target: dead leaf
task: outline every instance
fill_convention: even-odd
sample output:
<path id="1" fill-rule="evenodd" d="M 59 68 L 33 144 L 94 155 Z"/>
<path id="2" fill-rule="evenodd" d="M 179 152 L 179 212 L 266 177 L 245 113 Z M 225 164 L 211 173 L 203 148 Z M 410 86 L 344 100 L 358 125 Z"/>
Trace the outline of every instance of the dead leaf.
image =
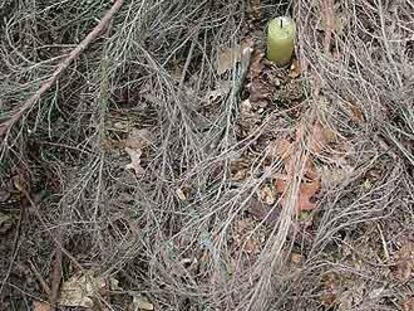
<path id="1" fill-rule="evenodd" d="M 35 301 L 33 301 L 33 311 L 51 311 L 54 309 L 47 303 Z"/>
<path id="2" fill-rule="evenodd" d="M 316 208 L 316 204 L 311 202 L 312 197 L 319 191 L 320 187 L 320 182 L 318 180 L 310 182 L 301 182 L 297 195 L 295 209 L 298 213 L 304 211 L 310 211 Z M 285 207 L 287 205 L 286 198 L 286 193 L 288 189 L 288 184 L 286 180 L 282 179 L 276 179 L 275 184 L 276 189 L 278 193 L 282 194 L 281 204 Z"/>
<path id="3" fill-rule="evenodd" d="M 249 77 L 250 83 L 247 84 L 246 87 L 249 91 L 249 100 L 253 103 L 263 103 L 267 106 L 267 102 L 271 101 L 274 85 L 269 82 L 268 79 L 264 78 L 265 72 L 266 67 L 264 61 L 264 54 L 257 49 L 253 49 L 249 70 Z"/>
<path id="4" fill-rule="evenodd" d="M 174 61 L 172 68 L 173 68 L 171 72 L 170 73 L 172 78 L 177 81 L 180 81 L 182 77 L 185 64 L 185 63 L 176 61 L 175 63 Z"/>
<path id="5" fill-rule="evenodd" d="M 211 90 L 211 91 L 207 93 L 206 98 L 209 103 L 213 103 L 217 101 L 218 99 L 222 98 L 225 94 L 222 90 L 218 89 L 220 90 Z"/>
<path id="6" fill-rule="evenodd" d="M 291 263 L 295 264 L 293 265 L 298 265 L 302 263 L 304 260 L 304 256 L 302 254 L 296 253 L 292 252 L 294 253 L 291 253 L 290 258 Z"/>
<path id="7" fill-rule="evenodd" d="M 296 59 L 292 62 L 292 63 L 290 67 L 290 71 L 288 75 L 289 75 L 290 78 L 294 79 L 300 76 L 301 74 L 301 68 L 300 61 Z"/>
<path id="8" fill-rule="evenodd" d="M 312 128 L 309 136 L 308 143 L 308 147 L 310 151 L 316 154 L 320 153 L 328 144 L 334 140 L 335 136 L 335 134 L 330 130 L 324 127 L 318 122 L 316 122 Z"/>
<path id="9" fill-rule="evenodd" d="M 141 165 L 140 166 L 141 161 L 142 151 L 139 149 L 135 150 L 128 147 L 126 147 L 125 150 L 129 155 L 131 159 L 131 163 L 126 166 L 126 169 L 132 169 L 134 170 L 136 175 L 138 176 L 142 176 L 143 175 L 145 171 Z"/>
<path id="10" fill-rule="evenodd" d="M 324 306 L 329 306 L 333 305 L 336 301 L 337 300 L 338 288 L 340 284 L 341 281 L 339 276 L 336 273 L 330 272 L 322 276 L 323 287 L 324 289 L 322 294 L 320 298 L 321 301 Z"/>
<path id="11" fill-rule="evenodd" d="M 236 45 L 230 48 L 220 48 L 218 51 L 216 65 L 216 70 L 218 75 L 222 75 L 223 74 L 227 71 L 232 69 L 235 64 L 241 60 L 242 51 L 242 47 L 240 45 L 236 44 Z"/>
<path id="12" fill-rule="evenodd" d="M 246 51 L 250 53 L 254 44 L 253 40 L 248 39 L 244 39 L 240 44 L 236 44 L 231 47 L 223 47 L 218 49 L 217 57 L 216 62 L 216 71 L 218 75 L 222 75 L 227 71 L 232 69 L 237 63 L 243 60 L 243 55 L 246 55 Z M 249 48 L 251 50 L 245 50 Z"/>
<path id="13" fill-rule="evenodd" d="M 405 311 L 414 311 L 414 296 L 411 297 L 406 299 L 402 302 L 402 310 Z"/>
<path id="14" fill-rule="evenodd" d="M 132 311 L 148 310 L 149 311 L 154 310 L 154 308 L 153 304 L 148 301 L 145 297 L 141 296 L 133 296 L 132 307 Z"/>
<path id="15" fill-rule="evenodd" d="M 251 80 L 255 80 L 255 78 L 259 78 L 262 73 L 265 67 L 264 63 L 263 62 L 265 54 L 259 50 L 258 49 L 254 49 L 252 54 L 250 67 L 249 68 L 250 72 Z"/>
<path id="16" fill-rule="evenodd" d="M 279 211 L 276 209 L 269 209 L 269 207 L 263 203 L 258 200 L 259 199 L 252 198 L 251 202 L 250 202 L 248 211 L 252 216 L 255 219 L 260 221 L 265 220 L 266 223 L 270 225 L 275 224 L 279 216 Z"/>
<path id="17" fill-rule="evenodd" d="M 253 103 L 267 101 L 269 101 L 271 97 L 271 87 L 270 87 L 260 79 L 254 79 L 248 86 L 249 91 L 250 93 L 249 100 Z"/>
<path id="18" fill-rule="evenodd" d="M 178 197 L 181 201 L 186 201 L 187 199 L 187 197 L 184 192 L 181 188 L 177 188 L 179 189 L 176 189 L 176 193 Z"/>
<path id="19" fill-rule="evenodd" d="M 107 281 L 103 278 L 94 276 L 93 272 L 88 271 L 83 274 L 77 274 L 72 277 L 62 284 L 59 299 L 57 304 L 63 306 L 80 307 L 89 308 L 93 307 L 94 303 L 92 298 L 98 294 L 103 289 L 107 286 Z"/>
<path id="20" fill-rule="evenodd" d="M 295 175 L 297 171 L 302 171 L 303 173 L 303 177 L 310 181 L 320 179 L 320 175 L 310 157 L 307 155 L 302 156 L 302 157 L 299 162 L 290 154 L 285 159 L 284 163 L 285 169 L 287 176 L 291 176 L 291 177 Z"/>
<path id="21" fill-rule="evenodd" d="M 133 128 L 130 132 L 127 139 L 125 141 L 125 147 L 126 147 L 137 150 L 142 149 L 152 144 L 152 139 L 151 134 L 148 129 L 141 129 Z"/>
<path id="22" fill-rule="evenodd" d="M 323 149 L 331 139 L 327 132 L 319 123 L 315 123 L 312 127 L 310 132 L 305 130 L 305 126 L 302 122 L 296 129 L 296 137 L 295 142 L 290 143 L 289 141 L 283 139 L 275 143 L 274 147 L 276 155 L 283 158 L 286 175 L 276 177 L 274 183 L 277 192 L 282 195 L 281 200 L 281 206 L 287 206 L 286 196 L 291 183 L 298 172 L 301 172 L 301 178 L 299 188 L 296 199 L 295 208 L 297 212 L 313 210 L 317 205 L 310 200 L 319 191 L 321 182 L 320 181 L 321 177 L 312 160 L 312 155 L 306 154 L 301 150 L 302 142 L 306 143 L 309 149 L 315 152 Z M 295 156 L 296 152 L 300 157 Z"/>
<path id="23" fill-rule="evenodd" d="M 11 196 L 11 192 L 9 190 L 1 189 L 0 190 L 0 203 L 5 203 L 9 200 Z"/>
<path id="24" fill-rule="evenodd" d="M 247 218 L 240 219 L 235 221 L 234 226 L 233 237 L 236 249 L 237 256 L 242 253 L 250 255 L 257 255 L 260 251 L 261 246 L 265 238 L 260 230 L 255 230 L 256 226 L 255 221 L 251 218 L 247 217 Z"/>
<path id="25" fill-rule="evenodd" d="M 275 203 L 276 199 L 276 195 L 271 187 L 267 186 L 266 186 L 262 188 L 260 192 L 260 198 L 262 202 L 267 204 L 268 205 L 272 205 Z"/>
<path id="26" fill-rule="evenodd" d="M 247 117 L 251 115 L 252 113 L 252 105 L 249 99 L 246 99 L 240 103 L 240 114 L 243 116 Z"/>
<path id="27" fill-rule="evenodd" d="M 289 158 L 291 154 L 292 150 L 293 147 L 291 142 L 290 142 L 286 139 L 281 139 L 271 142 L 270 147 L 270 155 L 275 158 L 280 158 L 283 160 Z"/>
<path id="28" fill-rule="evenodd" d="M 131 163 L 126 166 L 126 169 L 133 169 L 138 177 L 144 175 L 144 170 L 140 164 L 141 163 L 142 149 L 152 144 L 153 139 L 151 134 L 148 129 L 141 129 L 133 128 L 130 132 L 127 139 L 124 142 L 125 150 L 129 155 L 131 159 Z"/>
<path id="29" fill-rule="evenodd" d="M 258 20 L 260 20 L 262 16 L 261 5 L 261 0 L 248 0 L 249 10 L 251 14 L 253 19 Z"/>
<path id="30" fill-rule="evenodd" d="M 316 204 L 311 202 L 311 198 L 317 193 L 320 187 L 320 185 L 319 181 L 313 181 L 315 182 L 307 183 L 302 183 L 300 187 L 298 201 L 297 205 L 296 210 L 301 211 L 310 211 L 316 208 Z"/>
<path id="31" fill-rule="evenodd" d="M 250 238 L 246 238 L 248 239 L 244 241 L 243 250 L 245 252 L 248 254 L 257 254 L 260 246 L 260 242 L 255 239 L 251 237 Z"/>
<path id="32" fill-rule="evenodd" d="M 239 170 L 241 171 L 237 171 L 236 173 L 231 176 L 231 180 L 234 181 L 241 181 L 245 179 L 247 175 L 247 170 Z"/>
<path id="33" fill-rule="evenodd" d="M 344 34 L 344 31 L 346 27 L 349 22 L 349 16 L 347 16 L 345 12 L 340 12 L 340 4 L 335 2 L 334 7 L 334 17 L 332 23 L 332 29 L 337 37 Z M 327 21 L 324 17 L 324 19 L 321 19 L 320 23 L 316 26 L 316 29 L 320 31 L 327 31 L 328 29 L 327 25 Z"/>
<path id="34" fill-rule="evenodd" d="M 119 130 L 126 131 L 130 125 L 130 122 L 127 120 L 122 120 L 114 122 L 112 126 L 116 129 Z"/>
<path id="35" fill-rule="evenodd" d="M 320 174 L 314 164 L 309 157 L 306 157 L 304 161 L 305 161 L 304 170 L 304 175 L 307 179 L 312 181 L 315 180 L 320 180 L 321 177 Z"/>
<path id="36" fill-rule="evenodd" d="M 365 120 L 364 115 L 361 109 L 356 105 L 349 103 L 349 107 L 351 111 L 351 120 L 357 123 L 364 122 Z"/>
<path id="37" fill-rule="evenodd" d="M 331 167 L 323 166 L 319 169 L 319 173 L 321 177 L 321 188 L 324 189 L 332 189 L 342 184 L 347 178 L 352 173 L 353 169 L 351 166 L 347 165 L 346 167 Z"/>
<path id="38" fill-rule="evenodd" d="M 393 273 L 396 278 L 401 282 L 406 282 L 414 277 L 414 242 L 406 241 L 399 250 L 394 257 L 395 264 L 393 268 Z"/>
<path id="39" fill-rule="evenodd" d="M 0 234 L 4 234 L 8 232 L 12 227 L 13 225 L 13 221 L 12 217 L 9 216 L 0 212 Z"/>

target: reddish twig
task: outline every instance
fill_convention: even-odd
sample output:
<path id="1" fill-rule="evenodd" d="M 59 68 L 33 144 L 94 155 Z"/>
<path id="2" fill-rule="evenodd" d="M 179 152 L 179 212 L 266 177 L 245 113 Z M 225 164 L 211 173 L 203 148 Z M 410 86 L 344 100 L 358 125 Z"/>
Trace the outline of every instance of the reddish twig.
<path id="1" fill-rule="evenodd" d="M 331 45 L 332 35 L 334 34 L 335 30 L 335 18 L 334 5 L 334 1 L 332 0 L 323 0 L 322 2 L 325 21 L 325 29 L 324 46 L 325 52 L 328 53 L 330 49 Z"/>
<path id="2" fill-rule="evenodd" d="M 67 57 L 59 64 L 57 69 L 55 70 L 50 78 L 43 81 L 40 88 L 11 116 L 9 120 L 0 125 L 0 137 L 4 135 L 7 137 L 11 129 L 17 121 L 19 121 L 26 111 L 30 109 L 41 97 L 46 91 L 52 87 L 62 74 L 69 66 L 102 32 L 106 28 L 116 12 L 120 9 L 124 2 L 124 0 L 116 0 L 112 7 L 107 12 L 94 29 L 79 43 L 75 49 L 71 51 Z"/>
<path id="3" fill-rule="evenodd" d="M 49 297 L 49 302 L 51 306 L 56 306 L 59 294 L 59 290 L 61 281 L 62 267 L 62 262 L 63 254 L 62 249 L 60 246 L 62 243 L 63 238 L 63 234 L 62 230 L 59 230 L 57 237 L 58 243 L 55 248 L 55 256 L 52 271 L 51 270 L 50 287 L 51 289 Z"/>

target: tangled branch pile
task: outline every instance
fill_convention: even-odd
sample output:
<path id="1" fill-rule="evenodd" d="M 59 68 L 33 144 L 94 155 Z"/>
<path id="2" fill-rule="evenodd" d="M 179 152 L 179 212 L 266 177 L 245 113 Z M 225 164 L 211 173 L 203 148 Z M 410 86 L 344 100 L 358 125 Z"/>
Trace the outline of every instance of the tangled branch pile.
<path id="1" fill-rule="evenodd" d="M 80 52 L 40 97 L 22 110 L 22 106 L 49 80 L 113 5 L 107 1 L 5 1 L 0 6 L 0 120 L 3 126 L 0 154 L 0 249 L 3 255 L 0 261 L 0 303 L 16 309 L 31 301 L 71 305 L 64 293 L 72 281 L 92 277 L 105 281 L 103 288 L 88 293 L 88 304 L 125 311 L 131 303 L 147 309 L 166 310 L 379 310 L 412 310 L 414 287 L 408 282 L 413 273 L 413 224 L 414 42 L 414 7 L 410 1 L 383 2 L 379 0 L 311 1 L 199 1 L 177 0 L 125 1 L 87 49 Z M 263 59 L 263 32 L 268 19 L 289 12 L 298 23 L 297 60 L 291 68 L 277 69 Z"/>

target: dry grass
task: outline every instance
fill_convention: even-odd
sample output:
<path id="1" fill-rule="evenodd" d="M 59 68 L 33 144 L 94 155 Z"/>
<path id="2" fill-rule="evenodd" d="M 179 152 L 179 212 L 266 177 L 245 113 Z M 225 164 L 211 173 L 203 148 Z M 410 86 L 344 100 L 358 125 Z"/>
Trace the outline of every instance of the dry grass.
<path id="1" fill-rule="evenodd" d="M 378 1 L 346 0 L 327 8 L 330 1 L 304 1 L 276 4 L 272 1 L 261 1 L 262 22 L 252 22 L 250 12 L 253 1 L 126 1 L 104 34 L 69 67 L 56 84 L 17 123 L 1 146 L 1 188 L 17 197 L 17 203 L 0 202 L 0 211 L 15 218 L 21 230 L 12 230 L 1 238 L 5 241 L 11 237 L 16 243 L 1 242 L 1 289 L 0 301 L 15 309 L 24 309 L 26 301 L 48 299 L 39 284 L 26 269 L 33 265 L 48 283 L 55 251 L 63 250 L 63 279 L 67 279 L 78 270 L 92 270 L 101 276 L 118 278 L 125 294 L 134 290 L 148 297 L 158 310 L 403 310 L 402 303 L 414 293 L 412 285 L 391 276 L 390 267 L 396 268 L 395 256 L 402 244 L 412 243 L 413 167 L 412 144 L 414 125 L 413 98 L 413 4 L 409 1 L 394 4 Z M 40 3 L 20 0 L 3 4 L 0 23 L 0 121 L 7 121 L 23 102 L 55 71 L 63 57 L 81 41 L 109 8 L 108 1 L 44 1 Z M 269 18 L 290 10 L 298 25 L 297 53 L 304 69 L 298 85 L 306 96 L 300 103 L 302 114 L 296 118 L 287 117 L 289 110 L 278 106 L 263 119 L 260 126 L 241 140 L 238 126 L 240 103 L 238 88 L 242 73 L 236 68 L 225 77 L 217 76 L 214 63 L 221 47 L 238 45 L 245 36 L 259 37 L 248 25 L 263 27 Z M 284 170 L 280 158 L 267 163 L 267 149 L 251 152 L 263 137 L 291 134 L 302 124 L 309 125 L 318 120 L 335 134 L 341 144 L 324 153 L 313 155 L 303 139 L 298 160 L 312 155 L 321 166 L 347 172 L 340 182 L 324 188 L 318 196 L 318 209 L 304 219 L 296 216 L 295 201 L 304 172 L 298 172 L 284 209 L 277 200 L 262 219 L 251 218 L 252 205 L 273 173 Z M 144 175 L 138 177 L 124 167 L 130 162 L 121 144 L 133 128 L 149 129 L 152 143 L 143 150 Z M 242 159 L 249 153 L 247 177 L 237 181 L 231 178 L 234 163 Z M 20 198 L 15 184 L 25 187 L 37 206 L 29 208 L 26 198 Z M 214 102 L 208 100 L 209 93 L 229 84 L 228 92 Z M 126 310 L 127 300 L 111 301 L 113 310 Z M 335 14 L 325 26 L 326 12 Z M 333 33 L 328 40 L 325 32 L 330 26 Z M 63 236 L 62 244 L 55 241 L 58 234 Z"/>

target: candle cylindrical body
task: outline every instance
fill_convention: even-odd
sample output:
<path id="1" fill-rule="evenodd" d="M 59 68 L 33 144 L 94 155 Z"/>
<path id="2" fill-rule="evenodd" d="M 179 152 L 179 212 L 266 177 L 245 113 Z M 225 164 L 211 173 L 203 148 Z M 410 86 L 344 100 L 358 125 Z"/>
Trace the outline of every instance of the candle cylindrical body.
<path id="1" fill-rule="evenodd" d="M 290 61 L 293 53 L 294 47 L 296 28 L 294 21 L 289 17 L 285 16 L 281 16 L 274 19 L 270 22 L 268 26 L 267 37 L 267 52 L 266 54 L 268 59 L 273 62 L 280 66 L 287 65 Z"/>

